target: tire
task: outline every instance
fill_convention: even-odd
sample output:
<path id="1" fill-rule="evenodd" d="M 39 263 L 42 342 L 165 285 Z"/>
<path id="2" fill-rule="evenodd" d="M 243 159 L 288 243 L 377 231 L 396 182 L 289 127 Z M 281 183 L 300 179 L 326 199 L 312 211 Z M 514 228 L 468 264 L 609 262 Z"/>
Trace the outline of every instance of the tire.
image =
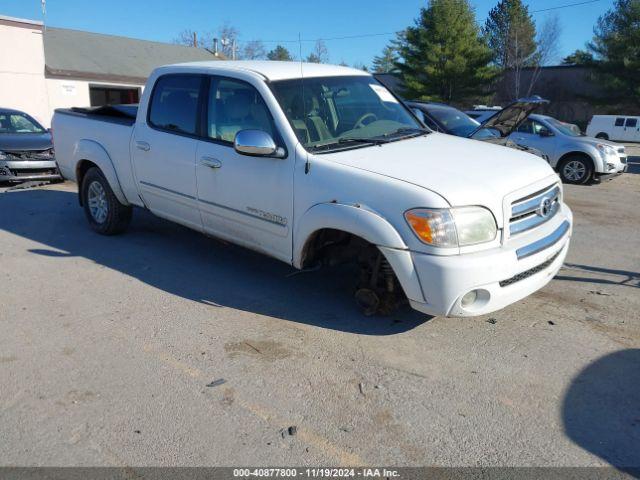
<path id="1" fill-rule="evenodd" d="M 132 217 L 132 207 L 121 204 L 116 197 L 111 188 L 108 182 L 102 173 L 98 168 L 94 167 L 88 170 L 83 178 L 81 190 L 82 201 L 86 217 L 92 229 L 103 235 L 115 235 L 123 232 L 127 229 Z"/>
<path id="2" fill-rule="evenodd" d="M 593 163 L 590 158 L 582 155 L 570 155 L 561 162 L 559 166 L 559 175 L 564 183 L 584 185 L 588 183 L 593 178 L 594 168 Z"/>
<path id="3" fill-rule="evenodd" d="M 608 134 L 604 133 L 605 132 L 601 132 L 596 135 L 596 138 L 604 140 L 609 140 L 609 138 Z"/>

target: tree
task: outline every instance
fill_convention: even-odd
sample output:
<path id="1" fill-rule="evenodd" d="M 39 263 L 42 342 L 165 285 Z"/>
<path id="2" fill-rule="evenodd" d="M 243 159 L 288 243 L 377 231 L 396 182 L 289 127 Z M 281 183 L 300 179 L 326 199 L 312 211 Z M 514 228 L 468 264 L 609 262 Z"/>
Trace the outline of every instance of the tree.
<path id="1" fill-rule="evenodd" d="M 610 93 L 612 100 L 626 103 L 630 102 L 640 107 L 640 0 L 616 0 L 613 7 L 606 13 L 600 17 L 594 30 L 594 37 L 588 48 L 595 58 L 594 64 L 596 77 L 601 85 Z"/>
<path id="2" fill-rule="evenodd" d="M 537 46 L 536 39 L 536 28 L 527 6 L 523 4 L 521 0 L 501 0 L 498 4 L 490 11 L 483 30 L 489 46 L 493 53 L 493 61 L 501 70 L 512 69 L 516 67 L 533 66 Z"/>
<path id="3" fill-rule="evenodd" d="M 352 68 L 360 70 L 367 72 L 369 72 L 369 69 L 367 65 L 362 62 L 357 62 L 353 64 Z"/>
<path id="4" fill-rule="evenodd" d="M 562 62 L 563 65 L 590 65 L 594 60 L 593 54 L 585 50 L 579 49 L 563 59 Z"/>
<path id="5" fill-rule="evenodd" d="M 186 30 L 181 31 L 175 39 L 174 37 L 173 43 L 176 44 L 188 46 L 195 46 L 199 48 L 204 48 L 211 49 L 213 44 L 213 35 L 209 32 L 198 32 L 188 29 L 184 29 Z"/>
<path id="6" fill-rule="evenodd" d="M 329 61 L 329 57 L 328 50 L 324 41 L 320 39 L 316 41 L 313 52 L 310 53 L 307 58 L 306 61 L 310 63 L 326 63 Z"/>
<path id="7" fill-rule="evenodd" d="M 254 40 L 246 43 L 242 50 L 241 58 L 245 60 L 258 60 L 266 58 L 266 51 L 263 43 L 259 40 Z"/>
<path id="8" fill-rule="evenodd" d="M 293 58 L 289 51 L 285 47 L 278 45 L 266 55 L 268 59 L 274 61 L 289 61 L 293 60 Z"/>
<path id="9" fill-rule="evenodd" d="M 237 57 L 238 47 L 238 40 L 239 34 L 238 30 L 229 23 L 226 22 L 218 28 L 218 38 L 220 39 L 221 53 L 229 59 L 234 59 Z"/>
<path id="10" fill-rule="evenodd" d="M 385 46 L 380 56 L 374 57 L 373 64 L 373 71 L 377 73 L 393 73 L 397 71 L 396 65 L 399 61 L 399 57 L 397 45 L 392 42 L 389 45 Z"/>
<path id="11" fill-rule="evenodd" d="M 547 19 L 540 29 L 536 41 L 536 50 L 533 56 L 533 70 L 531 74 L 527 91 L 527 96 L 530 96 L 539 78 L 542 71 L 542 67 L 555 63 L 558 56 L 560 36 L 562 31 L 559 20 L 557 16 L 552 16 Z M 516 98 L 519 96 L 520 88 L 518 88 Z M 517 81 L 520 82 L 520 77 Z"/>
<path id="12" fill-rule="evenodd" d="M 396 64 L 401 73 L 405 86 L 404 94 L 409 98 L 444 101 L 449 103 L 453 100 L 459 101 L 484 96 L 486 87 L 495 79 L 494 69 L 488 64 L 491 60 L 491 52 L 485 43 L 475 19 L 475 14 L 468 0 L 430 0 L 428 6 L 422 9 L 414 27 L 408 28 L 401 40 L 400 53 L 402 60 Z"/>

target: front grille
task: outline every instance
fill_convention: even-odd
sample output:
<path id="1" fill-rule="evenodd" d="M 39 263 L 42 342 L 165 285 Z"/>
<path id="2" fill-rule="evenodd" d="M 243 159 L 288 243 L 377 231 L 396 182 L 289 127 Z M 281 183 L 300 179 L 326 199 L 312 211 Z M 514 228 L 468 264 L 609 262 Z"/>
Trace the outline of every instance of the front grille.
<path id="1" fill-rule="evenodd" d="M 544 189 L 517 200 L 512 203 L 511 208 L 511 215 L 509 223 L 509 231 L 512 236 L 527 231 L 543 224 L 553 218 L 560 209 L 560 197 L 561 191 L 559 185 L 555 184 Z"/>
<path id="2" fill-rule="evenodd" d="M 13 176 L 20 177 L 42 176 L 53 175 L 57 175 L 58 173 L 57 169 L 53 168 L 46 169 L 9 169 Z"/>
<path id="3" fill-rule="evenodd" d="M 53 160 L 55 157 L 53 149 L 47 149 L 49 150 L 37 151 L 14 151 L 6 152 L 10 158 L 10 160 L 17 160 L 21 161 L 28 160 L 34 160 L 38 161 L 47 160 Z"/>
<path id="4" fill-rule="evenodd" d="M 505 287 L 509 286 L 526 279 L 542 271 L 551 265 L 558 257 L 562 251 L 561 249 L 559 252 L 543 263 L 537 266 L 508 279 L 499 282 L 500 287 Z"/>

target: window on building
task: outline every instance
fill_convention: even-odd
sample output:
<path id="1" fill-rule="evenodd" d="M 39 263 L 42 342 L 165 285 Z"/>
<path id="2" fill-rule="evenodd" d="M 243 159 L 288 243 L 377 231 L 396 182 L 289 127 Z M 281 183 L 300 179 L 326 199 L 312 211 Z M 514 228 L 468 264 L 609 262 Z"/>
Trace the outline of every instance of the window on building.
<path id="1" fill-rule="evenodd" d="M 150 105 L 149 121 L 152 126 L 161 129 L 179 133 L 196 134 L 196 130 L 198 111 L 198 106 L 202 77 L 198 75 L 167 75 L 159 79 L 156 83 Z"/>
<path id="2" fill-rule="evenodd" d="M 139 103 L 140 93 L 140 88 L 127 88 L 119 87 L 90 85 L 89 88 L 91 106 L 117 105 L 120 104 L 135 104 Z"/>

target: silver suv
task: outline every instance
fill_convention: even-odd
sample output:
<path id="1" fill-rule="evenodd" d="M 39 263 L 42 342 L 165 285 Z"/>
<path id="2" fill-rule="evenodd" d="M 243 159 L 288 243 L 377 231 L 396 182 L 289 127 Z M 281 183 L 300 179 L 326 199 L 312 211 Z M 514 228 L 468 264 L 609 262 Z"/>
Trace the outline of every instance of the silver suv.
<path id="1" fill-rule="evenodd" d="M 516 143 L 540 150 L 547 156 L 551 166 L 556 169 L 565 183 L 582 184 L 621 174 L 627 170 L 627 155 L 624 146 L 610 141 L 585 136 L 575 131 L 571 126 L 552 117 L 541 115 L 533 114 L 508 137 Z"/>

